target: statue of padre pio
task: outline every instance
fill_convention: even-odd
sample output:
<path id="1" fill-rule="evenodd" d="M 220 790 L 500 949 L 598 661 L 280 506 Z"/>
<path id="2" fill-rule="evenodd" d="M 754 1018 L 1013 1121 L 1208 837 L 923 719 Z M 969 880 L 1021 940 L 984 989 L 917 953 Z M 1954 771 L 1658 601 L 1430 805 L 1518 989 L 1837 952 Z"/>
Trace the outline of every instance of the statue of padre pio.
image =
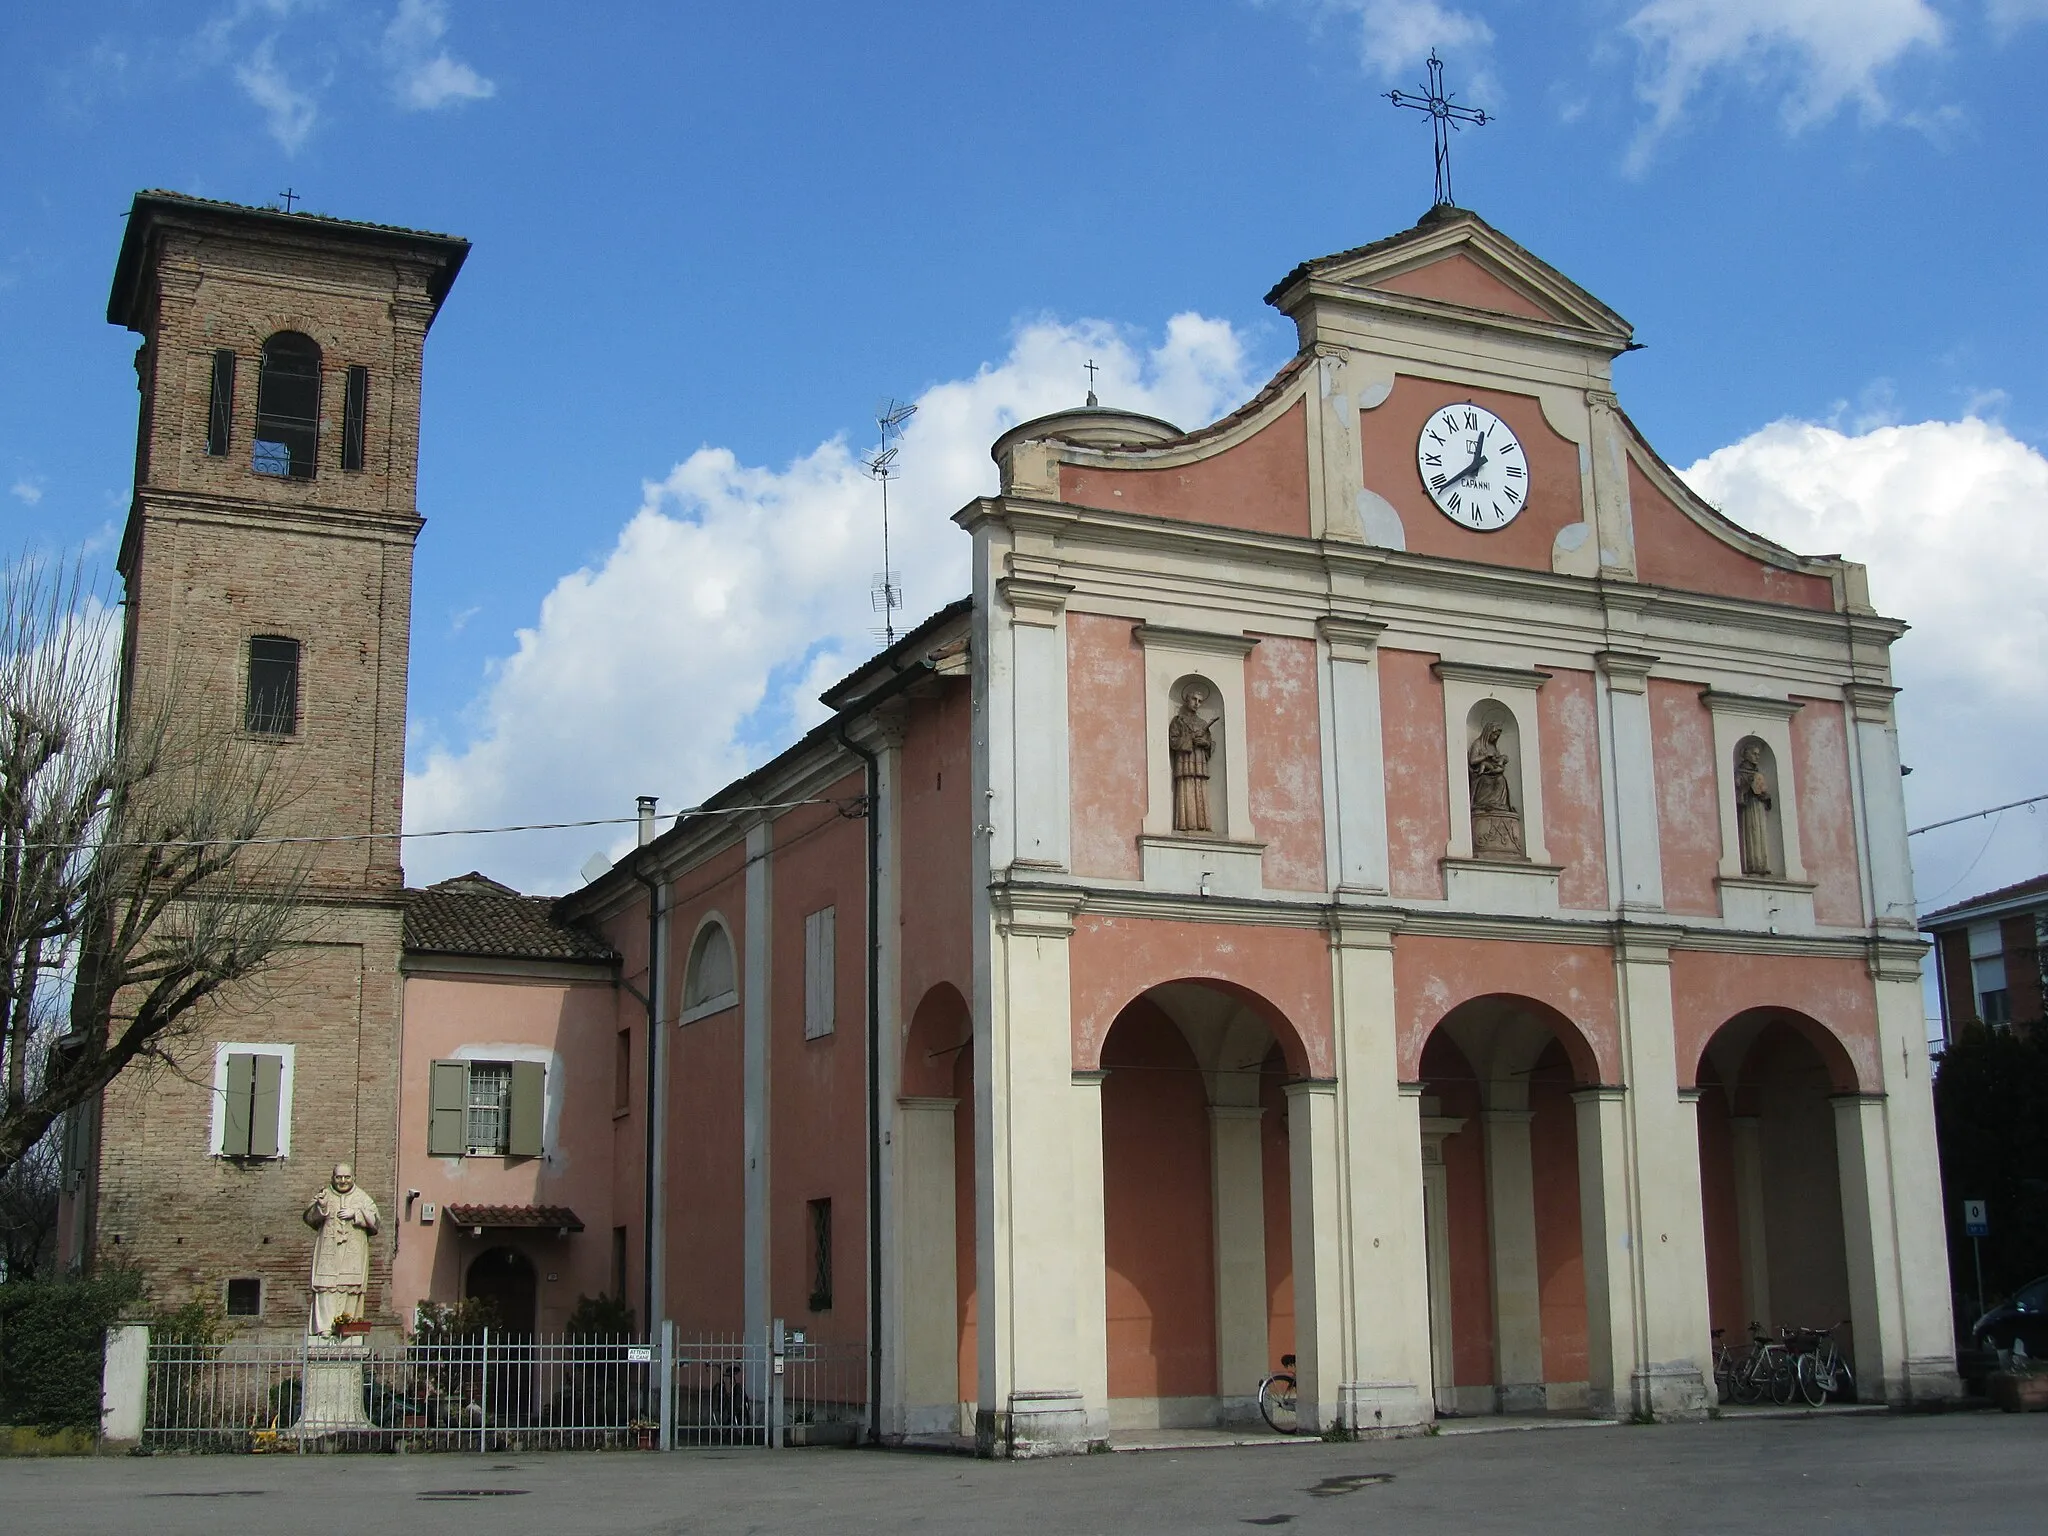
<path id="1" fill-rule="evenodd" d="M 333 1336 L 338 1319 L 363 1317 L 370 1264 L 370 1238 L 379 1231 L 380 1217 L 375 1201 L 356 1186 L 350 1164 L 336 1164 L 329 1185 L 307 1206 L 303 1220 L 316 1231 L 312 1271 L 312 1301 L 307 1332 L 317 1336 Z"/>

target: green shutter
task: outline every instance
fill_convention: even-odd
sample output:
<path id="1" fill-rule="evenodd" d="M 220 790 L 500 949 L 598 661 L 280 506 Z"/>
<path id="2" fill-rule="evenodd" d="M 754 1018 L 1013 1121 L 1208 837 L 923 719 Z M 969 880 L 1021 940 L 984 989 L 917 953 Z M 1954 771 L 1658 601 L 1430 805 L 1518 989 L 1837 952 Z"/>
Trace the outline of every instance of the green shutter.
<path id="1" fill-rule="evenodd" d="M 249 1120 L 249 1156 L 275 1158 L 280 1152 L 281 1087 L 283 1058 L 275 1055 L 257 1055 L 250 1058 L 253 1064 Z"/>
<path id="2" fill-rule="evenodd" d="M 538 1157 L 542 1155 L 542 1137 L 545 1067 L 538 1062 L 512 1062 L 511 1067 L 511 1085 L 508 1134 L 508 1155 L 516 1157 Z"/>
<path id="3" fill-rule="evenodd" d="M 434 1156 L 462 1156 L 466 1151 L 466 1122 L 468 1087 L 468 1071 L 466 1063 L 458 1061 L 434 1061 L 431 1070 L 428 1152 Z"/>
<path id="4" fill-rule="evenodd" d="M 249 1156 L 251 1151 L 251 1114 L 256 1058 L 249 1054 L 233 1053 L 228 1058 L 223 1127 L 222 1154 L 231 1157 Z"/>

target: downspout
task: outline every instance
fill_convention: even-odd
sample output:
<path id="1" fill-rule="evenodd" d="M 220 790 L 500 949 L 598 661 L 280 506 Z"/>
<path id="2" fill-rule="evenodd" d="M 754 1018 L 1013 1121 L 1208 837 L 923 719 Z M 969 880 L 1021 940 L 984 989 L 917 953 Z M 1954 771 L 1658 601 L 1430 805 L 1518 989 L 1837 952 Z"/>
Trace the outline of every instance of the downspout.
<path id="1" fill-rule="evenodd" d="M 866 1096 L 868 1127 L 867 1184 L 870 1442 L 880 1441 L 882 1311 L 881 1150 L 879 1003 L 881 936 L 876 914 L 879 891 L 880 843 L 877 814 L 880 790 L 880 756 L 853 739 L 843 718 L 836 729 L 840 743 L 863 759 L 865 766 L 867 813 L 867 858 L 865 924 L 868 936 L 866 967 Z"/>
<path id="2" fill-rule="evenodd" d="M 652 1341 L 658 1336 L 664 1241 L 660 1192 L 660 1124 L 665 1106 L 661 1040 L 660 1003 L 663 994 L 662 941 L 663 910 L 660 883 L 636 864 L 630 873 L 648 891 L 648 990 L 645 998 L 647 1021 L 645 1060 L 647 1075 L 647 1123 L 645 1140 L 644 1245 L 643 1265 L 645 1337 Z M 638 847 L 645 848 L 654 838 L 656 796 L 639 796 L 638 801 Z"/>

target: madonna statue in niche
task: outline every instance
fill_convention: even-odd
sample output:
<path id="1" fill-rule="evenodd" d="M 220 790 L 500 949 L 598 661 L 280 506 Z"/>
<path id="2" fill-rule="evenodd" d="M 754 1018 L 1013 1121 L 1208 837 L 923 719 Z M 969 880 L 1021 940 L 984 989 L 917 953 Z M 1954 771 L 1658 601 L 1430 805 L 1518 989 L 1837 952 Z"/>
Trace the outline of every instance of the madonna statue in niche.
<path id="1" fill-rule="evenodd" d="M 1755 877 L 1768 877 L 1774 875 L 1770 818 L 1774 803 L 1769 779 L 1761 763 L 1762 745 L 1753 739 L 1744 743 L 1740 749 L 1736 783 L 1740 861 L 1743 875 Z"/>
<path id="2" fill-rule="evenodd" d="M 1173 827 L 1176 832 L 1209 832 L 1213 830 L 1209 813 L 1208 790 L 1214 745 L 1211 723 L 1200 713 L 1207 702 L 1207 692 L 1200 684 L 1191 684 L 1183 693 L 1180 710 L 1171 719 L 1168 732 L 1173 788 Z"/>
<path id="3" fill-rule="evenodd" d="M 1468 750 L 1468 777 L 1472 824 L 1472 847 L 1476 857 L 1502 859 L 1526 858 L 1522 815 L 1514 805 L 1508 776 L 1509 758 L 1501 743 L 1503 724 L 1496 720 L 1484 723 Z"/>

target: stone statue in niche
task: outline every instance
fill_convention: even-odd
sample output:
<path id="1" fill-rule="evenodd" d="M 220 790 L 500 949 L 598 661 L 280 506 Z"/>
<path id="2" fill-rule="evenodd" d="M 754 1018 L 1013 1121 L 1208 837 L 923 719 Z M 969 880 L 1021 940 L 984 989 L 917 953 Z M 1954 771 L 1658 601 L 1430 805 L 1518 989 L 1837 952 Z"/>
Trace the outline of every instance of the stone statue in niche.
<path id="1" fill-rule="evenodd" d="M 306 1207 L 303 1220 L 316 1231 L 311 1283 L 312 1295 L 308 1332 L 315 1336 L 332 1336 L 340 1317 L 363 1318 L 371 1255 L 370 1238 L 379 1231 L 380 1216 L 375 1202 L 355 1184 L 350 1164 L 337 1164 L 328 1186 Z"/>
<path id="2" fill-rule="evenodd" d="M 1744 743 L 1740 751 L 1736 782 L 1737 813 L 1741 870 L 1745 876 L 1769 877 L 1774 874 L 1769 817 L 1774 804 L 1771 785 L 1761 763 L 1762 746 L 1753 740 Z"/>
<path id="3" fill-rule="evenodd" d="M 1190 685 L 1183 694 L 1180 710 L 1171 719 L 1168 732 L 1173 786 L 1173 827 L 1176 832 L 1212 832 L 1208 795 L 1211 761 L 1214 750 L 1212 723 L 1201 714 L 1207 702 L 1207 691 L 1198 685 Z"/>
<path id="4" fill-rule="evenodd" d="M 1522 816 L 1514 803 L 1508 773 L 1510 759 L 1500 743 L 1504 728 L 1498 720 L 1484 723 L 1468 750 L 1468 776 L 1472 826 L 1472 845 L 1475 857 L 1517 860 L 1526 857 Z"/>

